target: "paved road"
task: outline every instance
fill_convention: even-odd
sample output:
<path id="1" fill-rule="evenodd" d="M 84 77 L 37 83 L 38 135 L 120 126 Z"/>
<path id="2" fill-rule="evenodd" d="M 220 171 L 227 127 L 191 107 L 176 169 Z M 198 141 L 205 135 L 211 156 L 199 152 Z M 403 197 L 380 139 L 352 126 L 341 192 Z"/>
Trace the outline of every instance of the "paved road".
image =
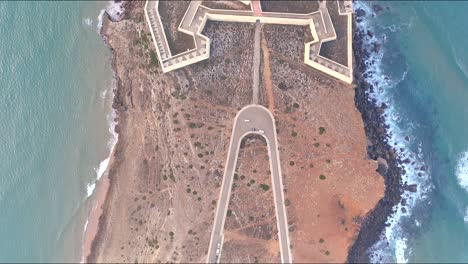
<path id="1" fill-rule="evenodd" d="M 260 0 L 253 0 L 251 3 L 253 11 L 255 16 L 262 16 L 262 11 L 261 7 Z"/>
<path id="2" fill-rule="evenodd" d="M 227 161 L 224 173 L 220 196 L 217 203 L 217 208 L 208 253 L 207 263 L 212 263 L 219 262 L 221 255 L 223 240 L 223 232 L 231 191 L 232 183 L 237 161 L 238 154 L 242 138 L 248 134 L 259 134 L 267 140 L 272 180 L 272 189 L 274 193 L 274 198 L 281 255 L 281 261 L 284 263 L 292 263 L 290 248 L 286 211 L 284 203 L 283 187 L 280 164 L 275 123 L 274 118 L 267 108 L 259 105 L 248 105 L 239 111 L 234 120 L 234 126 L 228 151 Z M 255 127 L 256 131 L 251 130 Z M 249 119 L 249 122 L 244 121 Z"/>
<path id="3" fill-rule="evenodd" d="M 258 101 L 259 87 L 259 82 L 260 60 L 260 43 L 261 25 L 259 21 L 260 20 L 257 20 L 255 25 L 254 46 L 253 67 L 252 71 L 253 81 L 252 88 L 253 92 L 252 103 L 257 105 Z"/>

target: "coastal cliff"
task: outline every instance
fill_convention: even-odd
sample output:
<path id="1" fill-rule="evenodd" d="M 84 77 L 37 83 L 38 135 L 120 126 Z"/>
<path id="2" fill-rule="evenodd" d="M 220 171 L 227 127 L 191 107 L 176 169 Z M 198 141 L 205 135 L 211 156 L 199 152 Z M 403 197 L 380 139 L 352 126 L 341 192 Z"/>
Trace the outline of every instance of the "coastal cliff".
<path id="1" fill-rule="evenodd" d="M 356 106 L 361 113 L 365 124 L 365 130 L 367 141 L 367 152 L 370 159 L 379 160 L 379 173 L 385 178 L 385 193 L 383 199 L 380 200 L 377 205 L 367 216 L 364 220 L 356 240 L 350 249 L 347 262 L 352 263 L 357 263 L 370 262 L 369 255 L 369 249 L 379 240 L 388 219 L 394 212 L 394 207 L 402 201 L 402 195 L 404 188 L 401 176 L 404 172 L 400 165 L 402 162 L 393 148 L 387 143 L 388 133 L 388 127 L 385 123 L 383 115 L 384 111 L 388 106 L 384 104 L 378 106 L 376 101 L 369 98 L 368 93 L 376 89 L 375 84 L 369 83 L 367 76 L 365 73 L 368 66 L 367 62 L 370 58 L 371 53 L 378 52 L 382 44 L 375 40 L 370 46 L 367 39 L 373 36 L 372 32 L 364 26 L 356 24 L 356 19 L 362 20 L 364 10 L 358 10 L 354 18 L 353 46 L 353 50 L 355 61 L 355 75 L 356 91 L 355 100 Z M 377 5 L 373 8 L 379 11 L 383 8 Z M 410 189 L 413 187 L 409 186 L 406 188 Z"/>
<path id="2" fill-rule="evenodd" d="M 111 22 L 105 17 L 103 36 L 113 52 L 117 86 L 115 93 L 114 107 L 118 113 L 119 140 L 114 150 L 107 174 L 109 185 L 103 196 L 96 235 L 88 241 L 91 250 L 85 254 L 87 262 L 204 262 L 208 245 L 233 119 L 237 110 L 251 102 L 251 59 L 253 42 L 254 26 L 249 24 L 208 22 L 204 33 L 213 39 L 211 59 L 165 74 L 160 71 L 143 12 L 144 2 L 125 2 L 122 22 Z M 376 107 L 366 105 L 365 94 L 359 87 L 355 89 L 303 64 L 301 56 L 309 33 L 307 27 L 269 25 L 262 28 L 262 70 L 260 103 L 273 110 L 277 124 L 291 244 L 295 261 L 338 262 L 357 259 L 364 251 L 378 227 L 372 225 L 379 212 L 387 213 L 388 206 L 383 206 L 384 181 L 380 174 L 384 174 L 387 187 L 397 178 L 391 154 L 381 140 Z M 270 184 L 265 147 L 259 138 L 252 137 L 243 142 L 235 184 L 226 222 L 226 239 L 222 257 L 238 261 L 248 261 L 242 257 L 251 256 L 259 262 L 278 261 L 279 254 L 272 191 L 265 187 Z M 279 45 L 283 39 L 291 39 L 291 45 Z"/>

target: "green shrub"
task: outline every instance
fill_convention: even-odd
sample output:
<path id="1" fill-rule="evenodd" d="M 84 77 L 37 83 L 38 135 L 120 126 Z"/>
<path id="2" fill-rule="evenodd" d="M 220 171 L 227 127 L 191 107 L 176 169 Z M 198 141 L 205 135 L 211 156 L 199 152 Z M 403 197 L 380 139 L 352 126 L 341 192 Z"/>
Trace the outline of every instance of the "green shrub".
<path id="1" fill-rule="evenodd" d="M 293 137 L 295 137 L 299 134 L 295 131 L 292 131 L 291 136 Z"/>
<path id="2" fill-rule="evenodd" d="M 319 176 L 320 180 L 325 180 L 326 178 L 326 176 L 322 174 Z"/>
<path id="3" fill-rule="evenodd" d="M 289 164 L 290 166 L 294 166 L 295 164 L 295 162 L 294 161 L 290 161 Z"/>
<path id="4" fill-rule="evenodd" d="M 319 147 L 320 145 L 321 144 L 317 142 L 313 144 L 315 147 Z"/>
<path id="5" fill-rule="evenodd" d="M 321 135 L 325 133 L 326 129 L 323 127 L 319 127 L 319 134 Z"/>
<path id="6" fill-rule="evenodd" d="M 268 191 L 270 187 L 269 186 L 269 185 L 264 184 L 260 184 L 260 188 L 264 190 L 264 191 Z"/>
<path id="7" fill-rule="evenodd" d="M 198 123 L 190 122 L 189 125 L 190 128 L 199 128 L 203 127 L 203 124 L 202 123 Z"/>
<path id="8" fill-rule="evenodd" d="M 282 83 L 279 83 L 278 88 L 282 90 L 286 90 L 287 88 L 286 84 L 284 82 L 280 82 Z"/>
<path id="9" fill-rule="evenodd" d="M 158 66 L 158 60 L 156 55 L 154 51 L 152 49 L 150 52 L 150 60 L 151 66 Z"/>

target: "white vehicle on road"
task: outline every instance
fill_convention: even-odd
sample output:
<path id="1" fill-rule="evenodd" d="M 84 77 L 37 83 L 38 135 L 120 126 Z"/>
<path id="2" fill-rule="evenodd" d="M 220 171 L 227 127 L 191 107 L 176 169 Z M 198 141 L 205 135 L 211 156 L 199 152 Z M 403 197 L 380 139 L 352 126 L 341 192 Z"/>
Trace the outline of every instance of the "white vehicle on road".
<path id="1" fill-rule="evenodd" d="M 245 119 L 244 122 L 250 122 L 250 120 L 249 119 Z"/>
<path id="2" fill-rule="evenodd" d="M 259 133 L 264 134 L 266 132 L 263 130 L 259 129 L 259 131 L 258 129 Z"/>
<path id="3" fill-rule="evenodd" d="M 219 255 L 220 251 L 220 249 L 221 243 L 219 243 L 217 244 L 216 255 Z"/>

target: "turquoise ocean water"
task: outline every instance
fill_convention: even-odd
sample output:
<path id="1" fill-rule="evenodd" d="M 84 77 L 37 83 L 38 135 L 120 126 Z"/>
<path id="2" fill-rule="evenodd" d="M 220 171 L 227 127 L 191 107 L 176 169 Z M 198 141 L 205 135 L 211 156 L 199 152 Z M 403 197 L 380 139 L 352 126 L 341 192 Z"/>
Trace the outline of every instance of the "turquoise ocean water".
<path id="1" fill-rule="evenodd" d="M 406 173 L 403 177 L 404 181 L 410 184 L 417 184 L 419 192 L 403 194 L 407 204 L 396 206 L 396 212 L 388 221 L 389 226 L 385 229 L 380 241 L 369 252 L 375 261 L 424 262 L 468 262 L 468 48 L 468 22 L 466 14 L 468 10 L 468 2 L 422 2 L 418 1 L 396 2 L 378 2 L 379 5 L 390 9 L 375 15 L 371 2 L 361 2 L 356 4 L 355 9 L 362 8 L 368 13 L 359 26 L 373 31 L 375 36 L 368 39 L 370 43 L 377 41 L 384 44 L 378 54 L 374 54 L 369 61 L 369 80 L 379 88 L 369 95 L 380 103 L 384 102 L 390 105 L 386 112 L 386 119 L 392 133 L 389 139 L 390 144 L 395 145 L 400 155 L 411 160 L 405 167 Z"/>
<path id="2" fill-rule="evenodd" d="M 109 154 L 110 141 L 109 123 L 112 95 L 112 73 L 110 67 L 110 54 L 97 32 L 98 14 L 107 2 L 33 2 L 1 1 L 0 6 L 0 236 L 0 262 L 61 261 L 80 261 L 79 252 L 89 204 L 88 193 L 92 194 L 92 185 L 96 179 L 100 164 Z"/>
<path id="3" fill-rule="evenodd" d="M 106 2 L 0 2 L 0 242 L 0 262 L 61 261 L 78 261 L 92 185 L 104 167 L 111 145 L 109 127 L 113 81 L 109 61 L 110 55 L 97 33 L 97 17 Z M 391 106 L 385 111 L 392 133 L 388 141 L 398 147 L 400 156 L 411 159 L 405 167 L 404 181 L 418 185 L 418 193 L 404 193 L 407 204 L 398 206 L 379 242 L 369 252 L 376 261 L 468 262 L 468 50 L 468 22 L 465 18 L 468 7 L 468 2 L 380 2 L 390 9 L 372 18 L 372 2 L 356 3 L 356 7 L 366 9 L 368 16 L 360 25 L 372 29 L 375 35 L 371 41 L 385 42 L 380 52 L 373 56 L 371 80 L 380 88 L 370 95 L 380 103 L 385 102 Z"/>

